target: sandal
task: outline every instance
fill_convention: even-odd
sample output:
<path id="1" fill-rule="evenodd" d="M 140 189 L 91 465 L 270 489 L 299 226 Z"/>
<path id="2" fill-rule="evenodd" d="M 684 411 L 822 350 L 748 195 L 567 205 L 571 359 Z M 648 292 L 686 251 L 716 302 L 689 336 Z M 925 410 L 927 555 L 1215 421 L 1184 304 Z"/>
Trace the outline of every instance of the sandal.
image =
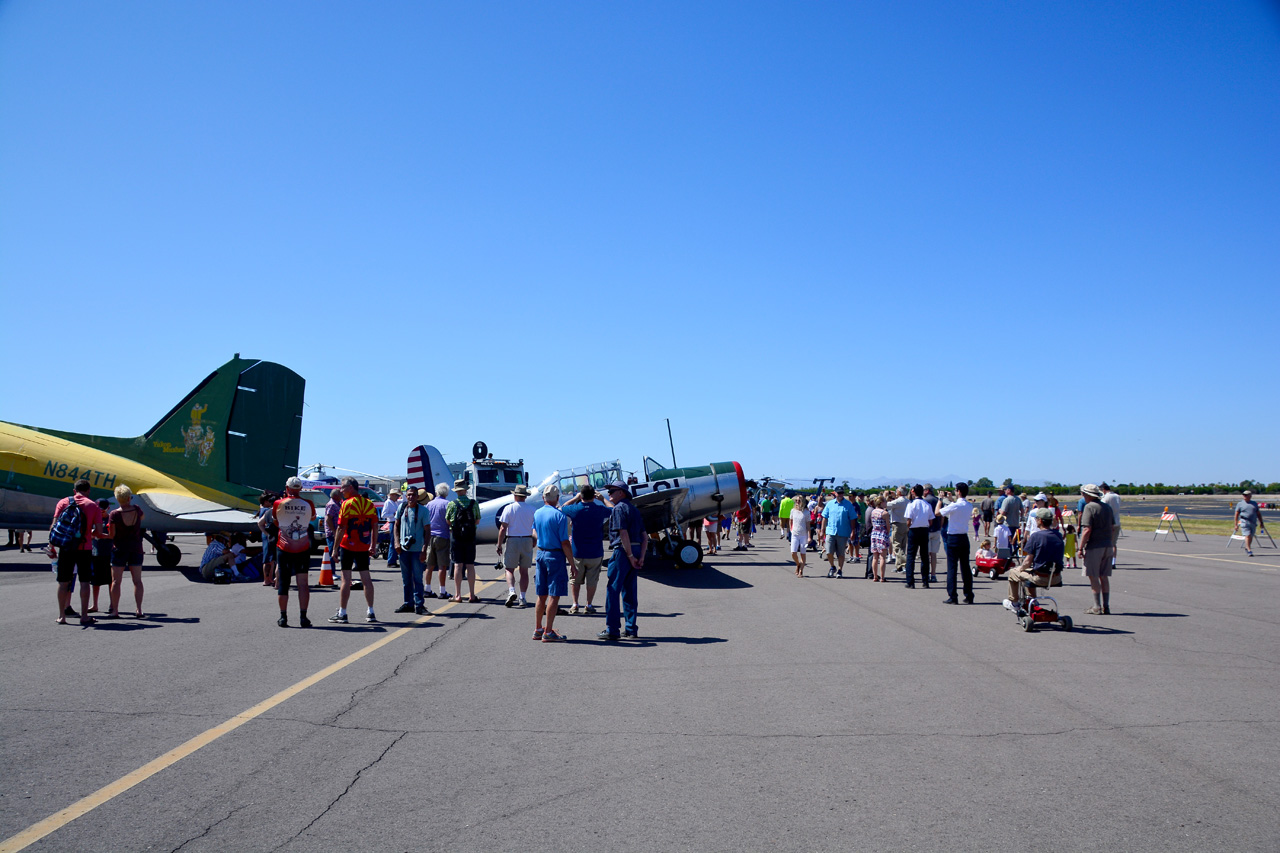
<path id="1" fill-rule="evenodd" d="M 55 624 L 66 625 L 67 621 L 65 616 L 58 618 L 55 622 Z"/>
<path id="2" fill-rule="evenodd" d="M 468 599 L 468 603 L 480 603 L 481 599 L 475 595 L 471 595 Z"/>
<path id="3" fill-rule="evenodd" d="M 449 599 L 453 603 L 463 603 L 464 599 L 459 595 L 455 595 Z"/>
<path id="4" fill-rule="evenodd" d="M 96 624 L 96 618 L 85 616 L 78 621 L 81 626 L 90 626 Z"/>
<path id="5" fill-rule="evenodd" d="M 107 619 L 119 619 L 120 617 L 118 611 L 113 610 L 109 610 L 102 618 Z"/>

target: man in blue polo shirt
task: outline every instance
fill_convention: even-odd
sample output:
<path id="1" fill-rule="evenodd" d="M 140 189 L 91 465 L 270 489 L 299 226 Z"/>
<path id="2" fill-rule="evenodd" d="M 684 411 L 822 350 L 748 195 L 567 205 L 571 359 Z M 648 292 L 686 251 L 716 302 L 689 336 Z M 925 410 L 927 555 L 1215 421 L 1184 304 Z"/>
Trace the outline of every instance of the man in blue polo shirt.
<path id="1" fill-rule="evenodd" d="M 606 591 L 606 628 L 596 636 L 604 641 L 617 641 L 620 637 L 620 623 L 625 622 L 625 636 L 638 638 L 637 616 L 638 606 L 637 571 L 643 567 L 647 542 L 647 535 L 640 512 L 634 505 L 628 487 L 620 481 L 615 481 L 608 486 L 610 500 L 614 502 L 609 524 L 609 537 L 612 550 L 608 571 L 608 583 Z M 621 597 L 621 614 L 618 608 Z"/>
<path id="2" fill-rule="evenodd" d="M 533 537 L 535 549 L 535 587 L 536 599 L 534 640 L 550 643 L 564 641 L 565 637 L 555 632 L 552 626 L 557 612 L 559 598 L 568 592 L 568 565 L 574 564 L 570 542 L 568 519 L 557 506 L 560 496 L 559 487 L 553 484 L 543 489 L 544 505 L 533 514 Z M 545 630 L 543 624 L 545 614 Z"/>
<path id="3" fill-rule="evenodd" d="M 569 614 L 596 613 L 593 603 L 604 555 L 603 539 L 604 535 L 603 526 L 610 518 L 612 504 L 606 500 L 603 505 L 596 502 L 598 496 L 591 485 L 583 485 L 579 494 L 568 500 L 561 509 L 571 522 L 571 542 L 577 570 L 571 576 L 571 589 L 573 601 Z M 584 583 L 587 587 L 586 608 L 579 607 L 579 590 Z"/>

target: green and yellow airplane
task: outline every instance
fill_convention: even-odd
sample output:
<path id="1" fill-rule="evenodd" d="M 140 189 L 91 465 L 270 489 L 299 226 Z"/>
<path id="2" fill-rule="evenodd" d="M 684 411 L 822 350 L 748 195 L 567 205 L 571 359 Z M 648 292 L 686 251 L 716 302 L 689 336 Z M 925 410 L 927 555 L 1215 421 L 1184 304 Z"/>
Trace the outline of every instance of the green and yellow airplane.
<path id="1" fill-rule="evenodd" d="M 251 530 L 262 490 L 280 492 L 286 479 L 297 474 L 305 380 L 295 372 L 275 363 L 242 358 L 238 355 L 212 373 L 146 433 L 136 438 L 114 438 L 26 426 L 0 421 L 0 528 L 49 529 L 56 501 L 71 494 L 76 480 L 89 480 L 92 497 L 112 499 L 115 486 L 128 485 L 143 509 L 148 539 L 157 545 L 160 566 L 175 567 L 181 557 L 177 547 L 166 542 L 167 534 Z"/>

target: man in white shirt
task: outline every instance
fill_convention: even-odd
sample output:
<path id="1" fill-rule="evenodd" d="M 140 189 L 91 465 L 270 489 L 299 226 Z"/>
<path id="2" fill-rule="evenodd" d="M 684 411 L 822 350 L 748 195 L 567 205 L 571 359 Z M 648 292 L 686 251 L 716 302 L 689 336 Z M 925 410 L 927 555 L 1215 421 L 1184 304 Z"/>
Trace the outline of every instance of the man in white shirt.
<path id="1" fill-rule="evenodd" d="M 516 486 L 513 492 L 514 501 L 503 508 L 498 518 L 499 532 L 496 553 L 503 558 L 509 590 L 505 606 L 512 607 L 518 603 L 521 607 L 527 606 L 526 594 L 529 583 L 529 571 L 533 562 L 533 525 L 535 510 L 526 503 L 529 492 L 527 486 L 521 484 Z M 519 569 L 519 595 L 516 590 L 516 573 Z"/>
<path id="2" fill-rule="evenodd" d="M 929 589 L 928 557 L 929 527 L 934 517 L 933 509 L 928 502 L 923 499 L 923 487 L 918 484 L 911 489 L 911 500 L 908 504 L 904 513 L 908 527 L 906 549 L 906 588 L 915 589 L 914 574 L 915 558 L 918 551 L 921 563 L 921 581 L 924 589 Z"/>
<path id="3" fill-rule="evenodd" d="M 1101 501 L 1111 509 L 1113 522 L 1111 539 L 1112 547 L 1112 565 L 1116 565 L 1116 557 L 1118 542 L 1121 532 L 1121 522 L 1120 511 L 1121 499 L 1105 481 L 1100 487 L 1102 492 Z"/>
<path id="4" fill-rule="evenodd" d="M 394 526 L 397 513 L 401 504 L 401 494 L 398 490 L 392 489 L 381 507 L 380 515 L 383 522 L 389 523 L 391 532 L 387 555 L 387 568 L 398 567 L 399 563 L 397 546 L 394 533 Z"/>
<path id="5" fill-rule="evenodd" d="M 897 497 L 887 503 L 885 507 L 890 513 L 890 520 L 893 552 L 889 562 L 898 564 L 894 572 L 903 572 L 906 557 L 908 525 L 905 516 L 905 511 L 909 501 L 904 487 L 899 487 L 896 492 Z"/>
<path id="6" fill-rule="evenodd" d="M 972 604 L 974 600 L 972 584 L 972 571 L 970 565 L 970 543 L 968 531 L 968 525 L 973 513 L 973 505 L 966 499 L 970 489 L 967 483 L 961 482 L 956 484 L 956 500 L 941 507 L 941 513 L 948 521 L 946 534 L 947 580 L 948 597 L 944 602 L 948 604 L 957 604 L 956 574 L 958 565 L 962 576 L 965 603 Z"/>

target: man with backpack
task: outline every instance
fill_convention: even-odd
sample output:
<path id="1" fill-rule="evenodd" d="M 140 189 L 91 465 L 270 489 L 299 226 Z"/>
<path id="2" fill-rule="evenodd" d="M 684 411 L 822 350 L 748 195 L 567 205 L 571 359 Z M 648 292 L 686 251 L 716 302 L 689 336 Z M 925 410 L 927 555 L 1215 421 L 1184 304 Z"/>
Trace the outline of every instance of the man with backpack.
<path id="1" fill-rule="evenodd" d="M 454 568 L 455 595 L 451 601 L 458 603 L 462 602 L 461 592 L 464 569 L 469 586 L 468 602 L 477 604 L 480 600 L 476 593 L 476 531 L 481 515 L 478 503 L 467 496 L 468 486 L 466 479 L 457 479 L 453 488 L 458 497 L 446 508 L 446 521 L 450 534 L 450 555 Z"/>
<path id="2" fill-rule="evenodd" d="M 57 559 L 58 605 L 57 624 L 66 624 L 66 611 L 70 604 L 72 582 L 78 577 L 80 581 L 80 625 L 93 625 L 96 620 L 87 614 L 92 576 L 92 533 L 101 527 L 102 513 L 96 502 L 89 497 L 90 483 L 86 478 L 75 481 L 73 495 L 63 499 L 56 505 L 49 535 L 48 556 Z"/>

